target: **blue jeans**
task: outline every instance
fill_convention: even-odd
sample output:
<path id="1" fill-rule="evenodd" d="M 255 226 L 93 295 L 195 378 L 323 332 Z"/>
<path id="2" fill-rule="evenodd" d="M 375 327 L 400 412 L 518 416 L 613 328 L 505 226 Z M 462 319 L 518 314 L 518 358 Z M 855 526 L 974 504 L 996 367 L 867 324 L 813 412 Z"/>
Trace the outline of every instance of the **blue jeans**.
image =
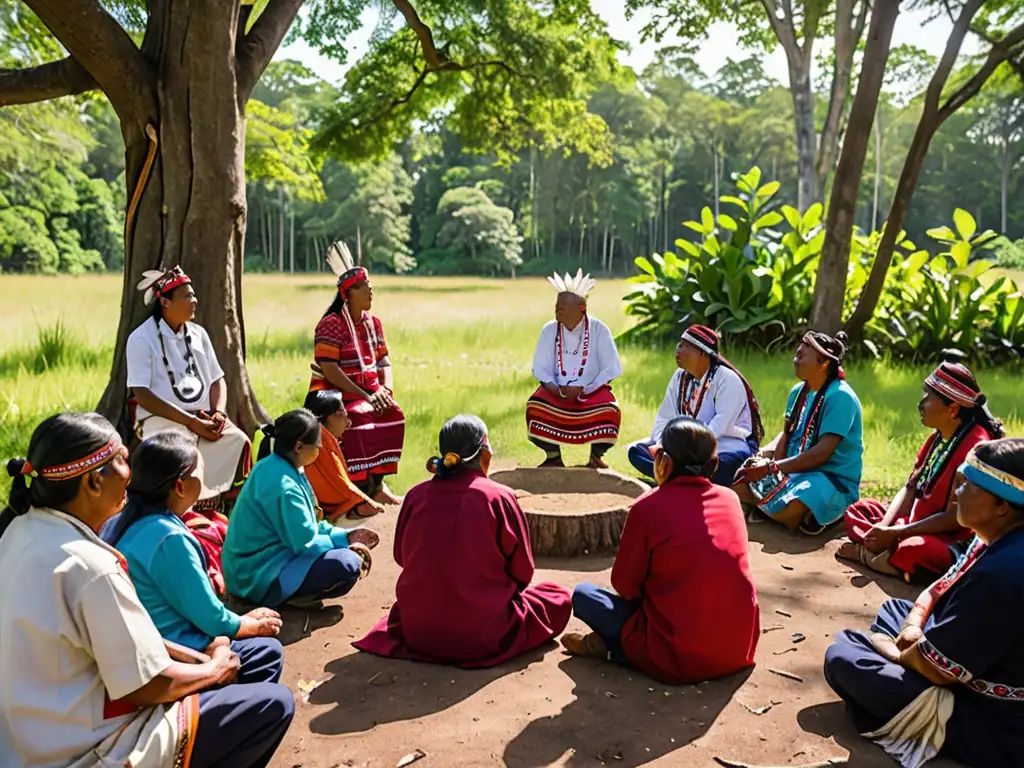
<path id="1" fill-rule="evenodd" d="M 718 468 L 710 481 L 718 486 L 731 487 L 736 473 L 742 463 L 757 451 L 756 443 L 749 441 L 747 451 L 726 452 L 718 454 L 719 463 Z M 654 461 L 650 454 L 649 449 L 653 442 L 649 440 L 641 440 L 630 445 L 628 449 L 628 457 L 632 466 L 645 477 L 653 479 L 654 473 Z"/>
<path id="2" fill-rule="evenodd" d="M 190 765 L 194 768 L 212 768 L 225 765 L 241 768 L 262 768 L 268 765 L 291 723 L 294 713 L 294 699 L 290 688 L 278 683 L 283 666 L 283 650 L 280 642 L 272 638 L 253 638 L 232 642 L 231 647 L 240 657 L 241 666 L 236 683 L 200 693 L 198 726 Z"/>
<path id="3" fill-rule="evenodd" d="M 640 607 L 640 600 L 627 600 L 609 590 L 603 589 L 589 583 L 581 583 L 573 590 L 572 601 L 574 614 L 600 636 L 608 649 L 611 661 L 621 665 L 629 665 L 621 644 L 621 633 L 626 622 Z"/>
<path id="4" fill-rule="evenodd" d="M 302 598 L 317 600 L 329 599 L 343 596 L 351 590 L 360 577 L 362 561 L 356 553 L 347 548 L 338 548 L 325 553 L 313 562 L 299 588 L 293 593 L 285 597 L 280 579 L 274 581 L 262 603 L 269 607 L 279 606 L 285 599 Z"/>

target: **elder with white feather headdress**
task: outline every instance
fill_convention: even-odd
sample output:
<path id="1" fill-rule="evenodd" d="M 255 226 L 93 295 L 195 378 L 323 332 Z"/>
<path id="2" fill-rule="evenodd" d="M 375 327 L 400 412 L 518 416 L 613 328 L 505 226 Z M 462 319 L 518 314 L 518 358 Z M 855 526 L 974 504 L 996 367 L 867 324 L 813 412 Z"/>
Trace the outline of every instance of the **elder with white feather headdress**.
<path id="1" fill-rule="evenodd" d="M 135 432 L 141 440 L 163 432 L 176 431 L 195 439 L 203 459 L 203 489 L 195 509 L 202 512 L 219 509 L 235 495 L 251 468 L 251 446 L 248 438 L 227 416 L 227 390 L 224 375 L 208 333 L 194 321 L 198 301 L 190 278 L 180 267 L 145 271 L 136 289 L 144 293 L 144 304 L 153 306 L 151 315 L 129 336 L 126 349 L 127 385 L 135 401 Z"/>
<path id="2" fill-rule="evenodd" d="M 587 467 L 606 468 L 603 456 L 617 439 L 622 416 L 609 384 L 622 373 L 614 338 L 605 324 L 588 314 L 586 300 L 597 282 L 581 269 L 573 276 L 555 274 L 547 279 L 558 293 L 555 308 L 555 319 L 543 327 L 535 350 L 532 371 L 540 386 L 527 402 L 526 416 L 529 439 L 547 454 L 541 467 L 564 467 L 560 445 L 590 445 L 590 458 Z"/>
<path id="3" fill-rule="evenodd" d="M 349 477 L 364 494 L 379 504 L 398 504 L 401 499 L 391 494 L 384 483 L 384 478 L 397 472 L 404 442 L 405 417 L 394 398 L 392 367 L 381 321 L 370 313 L 373 300 L 373 291 L 368 272 L 363 266 L 355 264 L 349 249 L 343 242 L 336 241 L 329 247 L 325 260 L 337 279 L 337 294 L 316 327 L 313 370 L 309 392 L 332 390 L 340 392 L 350 421 L 350 428 L 344 433 L 342 449 Z M 364 504 L 365 516 L 373 516 L 375 509 Z"/>

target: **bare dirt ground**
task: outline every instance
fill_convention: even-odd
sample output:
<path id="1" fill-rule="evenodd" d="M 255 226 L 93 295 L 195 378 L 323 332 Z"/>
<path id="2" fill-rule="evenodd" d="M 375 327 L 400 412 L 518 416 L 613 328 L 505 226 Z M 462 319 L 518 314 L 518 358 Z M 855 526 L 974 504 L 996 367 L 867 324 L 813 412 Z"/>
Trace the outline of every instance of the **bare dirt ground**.
<path id="1" fill-rule="evenodd" d="M 492 670 L 473 671 L 384 659 L 356 652 L 349 644 L 369 630 L 392 603 L 398 570 L 391 555 L 397 508 L 366 523 L 382 535 L 371 574 L 346 597 L 317 612 L 289 611 L 285 617 L 286 666 L 283 681 L 296 692 L 297 718 L 272 764 L 282 768 L 391 767 L 418 749 L 426 753 L 415 768 L 447 768 L 451 766 L 699 766 L 714 765 L 715 757 L 763 766 L 804 765 L 841 757 L 857 768 L 895 765 L 884 753 L 859 737 L 821 674 L 823 654 L 834 633 L 845 627 L 866 627 L 880 603 L 889 596 L 912 597 L 919 591 L 893 579 L 864 574 L 833 558 L 831 549 L 818 539 L 793 538 L 769 522 L 750 526 L 752 563 L 760 594 L 762 635 L 755 669 L 728 678 L 687 687 L 667 687 L 632 671 L 592 660 L 566 657 L 555 643 Z M 584 580 L 607 585 L 612 558 L 539 560 L 536 580 L 554 580 L 569 588 Z M 568 630 L 583 630 L 583 625 L 573 618 Z M 774 669 L 798 676 L 800 681 L 775 674 Z M 796 632 L 807 638 L 794 643 Z"/>

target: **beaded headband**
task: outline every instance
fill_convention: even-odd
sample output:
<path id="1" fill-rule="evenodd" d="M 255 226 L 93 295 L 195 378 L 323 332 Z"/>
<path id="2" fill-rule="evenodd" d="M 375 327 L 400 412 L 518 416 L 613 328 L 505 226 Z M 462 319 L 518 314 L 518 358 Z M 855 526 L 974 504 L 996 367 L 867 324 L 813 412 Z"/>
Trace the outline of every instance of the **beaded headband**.
<path id="1" fill-rule="evenodd" d="M 681 336 L 681 340 L 684 340 L 692 344 L 705 353 L 712 356 L 718 356 L 718 351 L 717 346 L 718 340 L 717 336 L 713 330 L 704 326 L 696 325 L 688 327 Z"/>
<path id="2" fill-rule="evenodd" d="M 829 351 L 818 341 L 813 333 L 809 332 L 803 336 L 802 341 L 812 347 L 820 354 L 828 359 L 837 363 L 841 362 L 842 354 L 837 355 L 834 353 Z"/>
<path id="3" fill-rule="evenodd" d="M 349 276 L 343 278 L 339 277 L 338 284 L 338 290 L 344 299 L 349 290 L 360 281 L 368 279 L 368 273 L 366 269 L 362 267 L 357 267 L 349 273 L 345 273 Z"/>
<path id="4" fill-rule="evenodd" d="M 118 455 L 126 458 L 128 454 L 127 448 L 118 440 L 112 440 L 103 447 L 86 457 L 64 464 L 41 468 L 36 471 L 27 460 L 21 470 L 21 474 L 53 481 L 64 481 L 83 475 L 96 468 L 106 463 Z"/>
<path id="5" fill-rule="evenodd" d="M 975 407 L 978 403 L 981 393 L 974 390 L 968 385 L 951 376 L 949 371 L 952 367 L 943 362 L 927 377 L 925 385 L 954 402 L 965 407 Z M 957 366 L 965 370 L 964 366 Z"/>
<path id="6" fill-rule="evenodd" d="M 1024 506 L 1024 480 L 1016 477 L 985 463 L 978 459 L 973 450 L 958 470 L 971 482 L 992 494 L 1016 506 Z"/>

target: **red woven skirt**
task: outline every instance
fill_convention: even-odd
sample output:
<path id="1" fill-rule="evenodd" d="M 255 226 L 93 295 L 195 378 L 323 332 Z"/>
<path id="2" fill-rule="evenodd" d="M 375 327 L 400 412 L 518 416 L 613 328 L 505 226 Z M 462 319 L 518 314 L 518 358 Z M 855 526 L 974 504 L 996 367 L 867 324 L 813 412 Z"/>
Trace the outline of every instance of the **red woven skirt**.
<path id="1" fill-rule="evenodd" d="M 526 408 L 527 429 L 530 437 L 549 442 L 571 445 L 592 444 L 613 444 L 617 440 L 621 422 L 621 413 L 610 386 L 606 385 L 593 393 L 571 402 L 551 393 L 541 385 L 529 399 Z"/>
<path id="2" fill-rule="evenodd" d="M 355 483 L 364 483 L 369 475 L 392 475 L 397 473 L 404 443 L 405 421 L 403 413 L 397 404 L 377 413 L 367 400 L 357 400 L 344 403 L 352 424 L 343 436 L 343 453 L 347 464 L 349 477 Z"/>

